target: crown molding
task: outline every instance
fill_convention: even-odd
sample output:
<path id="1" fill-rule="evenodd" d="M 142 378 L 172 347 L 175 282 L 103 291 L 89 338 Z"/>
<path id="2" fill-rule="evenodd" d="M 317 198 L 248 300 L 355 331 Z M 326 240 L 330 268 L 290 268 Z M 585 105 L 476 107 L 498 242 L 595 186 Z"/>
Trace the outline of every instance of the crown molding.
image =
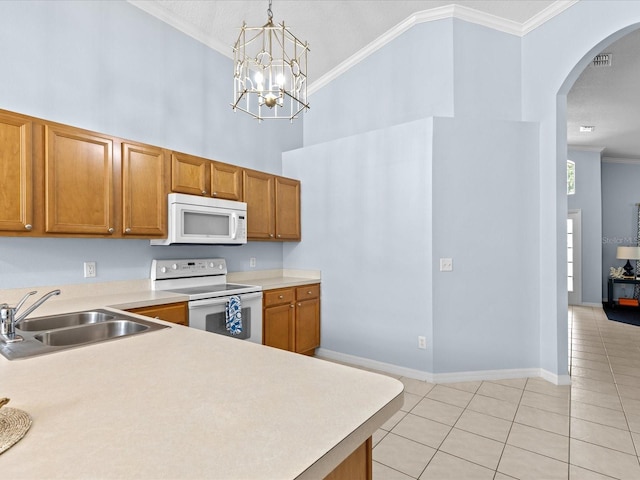
<path id="1" fill-rule="evenodd" d="M 310 95 L 329 83 L 415 25 L 443 19 L 454 18 L 480 25 L 505 33 L 521 37 L 532 31 L 549 20 L 577 3 L 580 0 L 557 0 L 525 23 L 520 23 L 502 18 L 497 16 L 459 5 L 453 4 L 418 12 L 398 24 L 315 81 L 308 85 L 308 94 Z M 185 34 L 206 45 L 226 57 L 233 58 L 232 50 L 229 46 L 202 32 L 189 23 L 175 16 L 162 6 L 162 2 L 142 0 L 126 0 L 132 5 L 155 17 Z"/>
<path id="2" fill-rule="evenodd" d="M 419 12 L 409 17 L 372 42 L 309 85 L 307 94 L 311 95 L 347 71 L 355 65 L 384 46 L 415 25 L 432 21 L 450 18 L 454 18 L 487 27 L 505 33 L 521 37 L 525 35 L 578 2 L 580 0 L 557 0 L 541 12 L 523 24 L 486 13 L 471 8 L 453 4 Z"/>
<path id="3" fill-rule="evenodd" d="M 630 164 L 635 165 L 640 165 L 640 158 L 627 158 L 607 157 L 602 157 L 601 162 L 604 163 Z"/>
<path id="4" fill-rule="evenodd" d="M 590 152 L 598 153 L 602 153 L 606 147 L 600 146 L 590 146 L 572 145 L 570 144 L 567 146 L 569 150 L 579 151 Z"/>
<path id="5" fill-rule="evenodd" d="M 526 22 L 522 24 L 520 36 L 523 36 L 529 33 L 552 18 L 579 2 L 579 0 L 556 0 L 556 1 L 530 19 Z"/>

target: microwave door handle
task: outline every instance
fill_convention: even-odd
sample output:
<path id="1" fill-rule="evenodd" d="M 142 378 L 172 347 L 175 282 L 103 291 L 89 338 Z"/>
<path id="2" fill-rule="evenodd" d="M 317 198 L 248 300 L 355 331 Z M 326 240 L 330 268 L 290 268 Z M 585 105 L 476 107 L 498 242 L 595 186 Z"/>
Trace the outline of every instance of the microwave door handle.
<path id="1" fill-rule="evenodd" d="M 231 238 L 235 240 L 237 236 L 238 226 L 238 218 L 236 213 L 235 212 L 231 214 L 232 224 L 232 229 Z"/>

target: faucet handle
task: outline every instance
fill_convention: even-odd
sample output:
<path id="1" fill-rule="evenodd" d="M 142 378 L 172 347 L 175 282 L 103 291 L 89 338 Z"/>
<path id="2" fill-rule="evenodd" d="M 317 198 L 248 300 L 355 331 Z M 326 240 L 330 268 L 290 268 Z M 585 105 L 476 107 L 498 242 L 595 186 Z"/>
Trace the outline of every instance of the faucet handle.
<path id="1" fill-rule="evenodd" d="M 27 299 L 31 296 L 37 293 L 37 291 L 31 291 L 24 295 L 24 296 L 19 302 L 16 307 L 15 306 L 14 312 L 17 312 L 22 306 Z"/>

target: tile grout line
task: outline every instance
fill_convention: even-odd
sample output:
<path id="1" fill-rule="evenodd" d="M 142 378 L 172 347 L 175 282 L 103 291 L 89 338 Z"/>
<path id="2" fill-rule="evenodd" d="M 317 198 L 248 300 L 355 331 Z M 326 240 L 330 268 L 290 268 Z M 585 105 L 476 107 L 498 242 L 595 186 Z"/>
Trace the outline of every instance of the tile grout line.
<path id="1" fill-rule="evenodd" d="M 529 383 L 529 378 L 527 378 L 522 390 L 512 421 L 504 441 L 502 450 L 498 459 L 494 473 L 494 480 L 498 473 L 498 469 L 503 457 L 507 444 L 510 435 L 514 425 L 518 410 L 520 409 L 521 402 L 528 383 Z"/>
<path id="2" fill-rule="evenodd" d="M 620 404 L 622 408 L 622 412 L 624 416 L 627 427 L 635 453 L 636 460 L 640 467 L 640 459 L 638 455 L 638 449 L 633 438 L 631 427 L 628 419 L 627 412 L 620 393 L 616 379 L 615 373 L 612 367 L 610 358 L 606 343 L 605 343 L 603 338 L 601 329 L 596 317 L 596 327 L 600 336 L 603 346 L 609 367 L 612 375 L 613 381 Z"/>

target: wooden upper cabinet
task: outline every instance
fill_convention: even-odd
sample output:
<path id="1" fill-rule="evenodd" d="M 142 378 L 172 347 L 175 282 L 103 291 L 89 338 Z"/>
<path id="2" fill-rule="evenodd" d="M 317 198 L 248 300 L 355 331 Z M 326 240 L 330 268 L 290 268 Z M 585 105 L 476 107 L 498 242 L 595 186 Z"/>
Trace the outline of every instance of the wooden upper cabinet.
<path id="1" fill-rule="evenodd" d="M 238 201 L 242 201 L 242 169 L 236 166 L 219 162 L 211 161 L 211 195 L 216 198 L 219 198 Z"/>
<path id="2" fill-rule="evenodd" d="M 275 203 L 275 180 L 273 175 L 251 170 L 244 170 L 243 175 L 243 196 L 244 200 L 247 204 L 247 235 L 248 239 L 255 239 L 264 240 L 275 239 L 275 217 L 274 213 Z"/>
<path id="3" fill-rule="evenodd" d="M 124 142 L 122 146 L 122 229 L 124 236 L 152 236 L 164 238 L 167 234 L 167 181 L 167 163 L 165 153 L 161 148 L 145 145 Z"/>
<path id="4" fill-rule="evenodd" d="M 57 233 L 110 235 L 114 233 L 113 140 L 108 137 L 68 127 L 45 125 L 45 225 L 46 232 Z"/>
<path id="5" fill-rule="evenodd" d="M 242 200 L 242 169 L 236 166 L 199 157 L 182 153 L 173 152 L 171 156 L 171 192 L 198 195 L 240 201 Z"/>
<path id="6" fill-rule="evenodd" d="M 301 240 L 300 207 L 300 181 L 281 177 L 275 177 L 275 193 L 276 197 L 275 206 L 276 239 L 280 240 Z"/>
<path id="7" fill-rule="evenodd" d="M 209 195 L 210 173 L 210 165 L 211 161 L 203 158 L 176 152 L 172 152 L 171 157 L 171 191 L 173 192 L 197 195 Z"/>
<path id="8" fill-rule="evenodd" d="M 0 114 L 0 206 L 0 231 L 27 232 L 31 230 L 33 225 L 33 205 L 32 200 L 33 194 L 32 171 L 33 166 L 32 157 L 32 122 L 28 119 L 17 116 Z"/>

